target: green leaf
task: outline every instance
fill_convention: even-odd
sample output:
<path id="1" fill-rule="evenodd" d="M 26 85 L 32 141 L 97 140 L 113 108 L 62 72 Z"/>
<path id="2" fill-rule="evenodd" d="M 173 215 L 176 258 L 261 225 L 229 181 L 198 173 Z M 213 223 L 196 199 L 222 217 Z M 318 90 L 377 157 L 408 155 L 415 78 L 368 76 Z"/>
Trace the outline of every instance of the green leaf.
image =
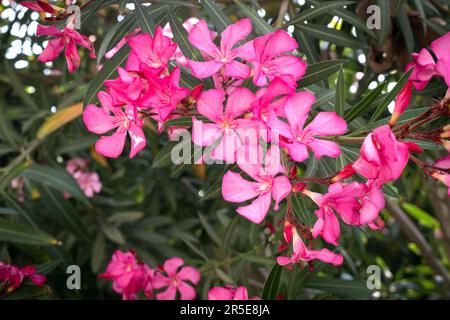
<path id="1" fill-rule="evenodd" d="M 347 123 L 351 123 L 353 120 L 357 118 L 365 112 L 371 109 L 374 104 L 375 100 L 378 98 L 385 86 L 385 82 L 384 82 L 379 85 L 362 99 L 353 107 L 346 112 L 344 116 L 344 120 L 345 119 Z"/>
<path id="2" fill-rule="evenodd" d="M 403 203 L 402 206 L 405 211 L 410 215 L 416 219 L 417 219 L 420 224 L 425 227 L 429 228 L 436 229 L 440 228 L 440 222 L 428 213 L 420 208 L 410 203 Z"/>
<path id="3" fill-rule="evenodd" d="M 337 114 L 342 117 L 344 114 L 346 102 L 345 84 L 345 80 L 344 76 L 343 67 L 341 66 L 338 76 L 336 87 L 335 102 L 335 109 Z"/>
<path id="4" fill-rule="evenodd" d="M 299 219 L 302 224 L 307 225 L 311 225 L 311 219 L 310 214 L 311 216 L 311 212 L 306 206 L 306 205 L 304 197 L 300 194 L 296 194 L 292 196 L 292 205 L 297 218 Z"/>
<path id="5" fill-rule="evenodd" d="M 376 121 L 380 116 L 387 108 L 390 102 L 394 100 L 397 96 L 400 91 L 405 85 L 407 82 L 409 77 L 413 70 L 413 68 L 410 69 L 410 70 L 402 75 L 398 82 L 395 86 L 386 96 L 381 103 L 377 108 L 368 122 L 368 126 L 369 125 Z"/>
<path id="6" fill-rule="evenodd" d="M 62 260 L 60 259 L 57 259 L 47 262 L 34 266 L 36 267 L 36 273 L 41 274 L 48 274 L 61 264 Z"/>
<path id="7" fill-rule="evenodd" d="M 299 87 L 305 87 L 318 82 L 328 77 L 337 72 L 346 61 L 347 60 L 326 60 L 328 61 L 323 61 L 315 63 L 309 65 L 305 74 L 297 83 Z"/>
<path id="8" fill-rule="evenodd" d="M 8 117 L 4 116 L 6 115 L 6 107 L 2 98 L 0 98 L 0 114 L 3 116 L 0 116 L 0 140 L 8 144 L 10 147 L 14 147 L 18 149 L 18 144 L 20 140 L 20 138 L 17 133 L 13 125 Z"/>
<path id="9" fill-rule="evenodd" d="M 86 232 L 86 229 L 82 222 L 79 211 L 76 210 L 69 201 L 68 201 L 59 193 L 55 192 L 51 190 L 44 184 L 39 184 L 39 191 L 45 203 L 51 216 L 61 227 L 66 228 L 79 237 L 87 241 L 89 238 Z"/>
<path id="10" fill-rule="evenodd" d="M 65 170 L 42 165 L 33 164 L 33 165 L 23 172 L 23 176 L 38 183 L 44 184 L 49 186 L 59 191 L 65 191 L 69 193 L 76 198 L 84 203 L 84 204 L 89 205 L 89 201 L 88 200 L 74 179 Z"/>
<path id="11" fill-rule="evenodd" d="M 126 17 L 123 21 L 114 25 L 105 35 L 99 49 L 97 53 L 97 64 L 99 64 L 106 53 L 107 52 L 119 43 L 120 40 L 122 39 L 134 29 L 136 25 L 136 15 L 131 15 Z"/>
<path id="12" fill-rule="evenodd" d="M 112 215 L 107 218 L 107 221 L 111 223 L 115 223 L 134 222 L 140 220 L 144 215 L 144 213 L 140 211 L 127 211 L 123 212 L 119 212 Z"/>
<path id="13" fill-rule="evenodd" d="M 112 225 L 104 223 L 101 223 L 101 228 L 105 236 L 111 241 L 115 243 L 120 245 L 125 243 L 125 239 L 121 231 L 116 227 Z"/>
<path id="14" fill-rule="evenodd" d="M 429 19 L 426 19 L 424 20 L 427 25 L 436 32 L 437 32 L 439 36 L 442 36 L 446 34 L 450 31 L 449 25 L 448 24 L 444 25 L 442 25 Z"/>
<path id="15" fill-rule="evenodd" d="M 305 54 L 307 58 L 308 63 L 315 63 L 319 61 L 319 55 L 315 46 L 315 44 L 310 37 L 303 32 L 295 28 L 294 32 L 294 36 L 298 42 L 299 46 Z"/>
<path id="16" fill-rule="evenodd" d="M 322 3 L 318 2 L 314 3 L 314 7 L 301 12 L 290 20 L 284 27 L 291 25 L 305 22 L 317 17 L 324 15 L 329 14 L 332 9 L 339 8 L 349 5 L 354 3 L 354 1 L 330 1 Z"/>
<path id="17" fill-rule="evenodd" d="M 366 22 L 364 21 L 358 16 L 354 13 L 347 9 L 346 9 L 335 8 L 330 10 L 330 13 L 337 16 L 341 18 L 346 22 L 352 25 L 357 29 L 364 32 L 373 38 L 376 38 L 376 33 L 371 30 L 367 27 Z M 321 4 L 323 3 L 315 0 L 310 0 L 313 5 L 317 6 Z M 336 1 L 331 1 L 327 3 L 333 3 Z"/>
<path id="18" fill-rule="evenodd" d="M 155 156 L 153 160 L 152 167 L 153 168 L 160 168 L 169 166 L 173 164 L 171 156 L 172 150 L 179 142 L 177 141 L 170 141 L 164 146 L 159 151 Z"/>
<path id="19" fill-rule="evenodd" d="M 151 16 L 146 13 L 144 7 L 139 0 L 133 0 L 134 3 L 137 16 L 137 20 L 142 32 L 147 33 L 151 35 L 153 35 L 156 28 L 156 26 L 153 20 L 151 20 Z"/>
<path id="20" fill-rule="evenodd" d="M 216 31 L 220 33 L 224 31 L 226 27 L 233 23 L 231 21 L 224 13 L 224 11 L 211 0 L 200 0 L 202 7 L 207 14 L 209 16 L 216 28 Z"/>
<path id="21" fill-rule="evenodd" d="M 3 191 L 6 187 L 10 185 L 11 181 L 14 179 L 30 166 L 30 162 L 26 161 L 22 162 L 19 162 L 18 164 L 11 168 L 2 175 L 0 177 L 0 191 Z"/>
<path id="22" fill-rule="evenodd" d="M 378 6 L 380 7 L 381 21 L 381 28 L 379 31 L 379 43 L 381 44 L 386 40 L 387 36 L 391 30 L 391 26 L 390 5 L 390 0 L 378 0 Z"/>
<path id="23" fill-rule="evenodd" d="M 60 243 L 52 236 L 42 231 L 30 226 L 16 222 L 12 222 L 4 219 L 0 219 L 0 241 L 19 243 L 31 245 L 55 245 Z"/>
<path id="24" fill-rule="evenodd" d="M 188 34 L 181 23 L 178 18 L 173 12 L 173 11 L 169 9 L 168 12 L 169 21 L 174 38 L 174 40 L 177 44 L 184 55 L 188 58 L 195 61 L 202 61 L 201 55 L 199 51 L 195 47 L 191 45 L 188 39 Z"/>
<path id="25" fill-rule="evenodd" d="M 263 35 L 267 33 L 270 33 L 274 31 L 274 28 L 271 26 L 261 17 L 254 11 L 242 2 L 243 1 L 238 0 L 234 0 L 234 1 L 240 10 L 246 17 L 250 18 L 253 23 L 258 31 L 258 35 Z"/>
<path id="26" fill-rule="evenodd" d="M 388 196 L 393 198 L 397 198 L 398 199 L 400 197 L 397 190 L 392 187 L 391 185 L 387 184 L 383 184 L 382 189 L 383 194 L 387 195 Z"/>
<path id="27" fill-rule="evenodd" d="M 95 273 L 98 273 L 100 269 L 105 258 L 106 244 L 105 238 L 101 232 L 98 232 L 94 242 L 92 246 L 90 266 L 91 266 L 91 270 Z"/>
<path id="28" fill-rule="evenodd" d="M 367 44 L 363 42 L 359 39 L 341 30 L 332 29 L 325 26 L 314 24 L 304 24 L 295 26 L 302 31 L 317 39 L 329 42 L 338 45 L 345 47 L 361 49 L 367 47 Z"/>
<path id="29" fill-rule="evenodd" d="M 206 217 L 199 212 L 198 213 L 199 219 L 202 225 L 206 232 L 213 241 L 215 243 L 219 246 L 222 246 L 223 244 L 222 240 L 208 221 L 207 217 Z"/>
<path id="30" fill-rule="evenodd" d="M 406 44 L 409 53 L 412 53 L 414 50 L 414 37 L 410 22 L 406 12 L 405 5 L 402 5 L 401 7 L 397 9 L 397 16 L 400 28 Z"/>
<path id="31" fill-rule="evenodd" d="M 282 272 L 282 267 L 276 263 L 275 263 L 272 268 L 264 285 L 262 293 L 262 299 L 265 300 L 275 300 L 277 296 Z"/>
<path id="32" fill-rule="evenodd" d="M 372 291 L 367 288 L 365 281 L 354 281 L 338 279 L 330 278 L 324 278 L 312 277 L 307 279 L 303 286 L 310 288 L 317 289 L 329 293 L 333 294 L 340 297 L 349 297 L 357 299 L 368 299 Z"/>

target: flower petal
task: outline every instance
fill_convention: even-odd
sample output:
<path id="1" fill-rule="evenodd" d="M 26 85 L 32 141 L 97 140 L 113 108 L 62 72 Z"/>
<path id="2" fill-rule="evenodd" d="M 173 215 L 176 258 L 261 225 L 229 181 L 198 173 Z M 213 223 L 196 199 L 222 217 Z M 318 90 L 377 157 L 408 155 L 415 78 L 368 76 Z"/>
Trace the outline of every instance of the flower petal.
<path id="1" fill-rule="evenodd" d="M 196 284 L 199 282 L 200 278 L 200 272 L 195 268 L 188 266 L 184 266 L 186 267 L 181 268 L 176 277 L 178 278 L 176 279 L 187 280 L 188 280 L 194 284 Z"/>
<path id="2" fill-rule="evenodd" d="M 193 76 L 199 79 L 203 79 L 209 77 L 210 77 L 217 73 L 223 65 L 223 63 L 218 62 L 214 60 L 212 60 L 205 62 L 194 61 L 187 59 L 188 66 L 192 72 Z"/>
<path id="3" fill-rule="evenodd" d="M 336 142 L 327 140 L 318 139 L 314 138 L 308 145 L 313 151 L 316 159 L 320 159 L 322 156 L 326 156 L 330 157 L 335 158 L 339 156 L 341 152 L 339 145 Z"/>
<path id="4" fill-rule="evenodd" d="M 176 274 L 178 268 L 184 264 L 184 260 L 182 258 L 178 257 L 174 257 L 165 261 L 164 264 L 163 268 L 169 277 L 174 277 Z"/>
<path id="5" fill-rule="evenodd" d="M 110 136 L 103 136 L 96 142 L 95 146 L 95 150 L 100 154 L 106 157 L 117 158 L 123 151 L 125 143 L 126 135 L 126 131 L 120 132 L 122 131 L 118 131 Z"/>
<path id="6" fill-rule="evenodd" d="M 249 66 L 243 63 L 234 60 L 230 62 L 225 64 L 225 66 L 224 75 L 228 77 L 239 79 L 247 79 L 250 75 L 251 71 Z"/>
<path id="7" fill-rule="evenodd" d="M 254 199 L 250 205 L 240 207 L 236 210 L 239 214 L 257 225 L 263 221 L 269 210 L 271 201 L 271 192 L 267 192 Z"/>
<path id="8" fill-rule="evenodd" d="M 241 175 L 232 171 L 228 171 L 223 177 L 222 184 L 222 196 L 226 201 L 239 203 L 254 198 L 259 195 L 258 189 L 260 184 L 256 182 L 251 182 L 243 179 Z"/>
<path id="9" fill-rule="evenodd" d="M 275 201 L 275 205 L 274 210 L 278 210 L 279 208 L 279 202 L 285 198 L 291 191 L 292 187 L 290 182 L 288 178 L 285 176 L 277 176 L 273 181 L 272 192 L 272 196 Z"/>
<path id="10" fill-rule="evenodd" d="M 336 135 L 340 135 L 345 133 L 347 129 L 347 124 L 344 119 L 340 117 L 334 112 L 319 112 L 317 115 L 305 129 L 309 128 L 316 135 L 327 136 Z"/>
<path id="11" fill-rule="evenodd" d="M 223 102 L 225 98 L 225 94 L 224 90 L 220 89 L 211 89 L 201 93 L 201 94 L 197 101 L 197 109 L 199 113 L 214 122 L 217 122 L 223 115 Z"/>
<path id="12" fill-rule="evenodd" d="M 202 52 L 212 57 L 218 49 L 212 40 L 210 31 L 205 21 L 201 19 L 192 29 L 189 34 L 188 38 L 192 45 L 198 49 Z"/>
<path id="13" fill-rule="evenodd" d="M 225 115 L 230 116 L 234 118 L 241 115 L 245 112 L 249 111 L 251 107 L 251 103 L 254 101 L 255 97 L 253 93 L 247 88 L 240 87 L 234 90 L 228 97 L 225 111 Z"/>
<path id="14" fill-rule="evenodd" d="M 98 134 L 102 134 L 107 132 L 117 126 L 114 122 L 114 118 L 109 115 L 103 108 L 100 108 L 90 103 L 83 112 L 83 121 L 89 131 Z"/>
<path id="15" fill-rule="evenodd" d="M 132 158 L 146 146 L 146 140 L 145 135 L 141 127 L 137 126 L 136 124 L 132 122 L 128 130 L 131 139 L 130 158 Z"/>
<path id="16" fill-rule="evenodd" d="M 225 52 L 231 49 L 235 44 L 244 39 L 251 33 L 252 29 L 252 24 L 250 19 L 245 18 L 240 20 L 235 23 L 228 26 L 221 34 L 221 39 L 220 43 L 222 52 Z"/>

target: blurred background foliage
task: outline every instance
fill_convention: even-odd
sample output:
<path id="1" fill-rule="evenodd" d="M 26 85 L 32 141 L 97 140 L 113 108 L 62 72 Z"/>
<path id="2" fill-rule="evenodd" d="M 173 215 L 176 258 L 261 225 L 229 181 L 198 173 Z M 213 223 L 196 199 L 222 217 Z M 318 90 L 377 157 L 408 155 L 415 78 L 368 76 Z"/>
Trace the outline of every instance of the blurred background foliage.
<path id="1" fill-rule="evenodd" d="M 202 280 L 198 288 L 199 297 L 205 298 L 209 286 L 231 284 L 248 286 L 251 295 L 262 295 L 266 298 L 303 299 L 394 299 L 447 298 L 449 292 L 450 208 L 445 189 L 430 181 L 416 167 L 408 166 L 403 177 L 384 190 L 390 201 L 382 215 L 387 227 L 379 233 L 361 229 L 343 228 L 341 244 L 338 249 L 346 258 L 340 269 L 314 262 L 314 272 L 306 265 L 289 270 L 274 266 L 282 214 L 272 212 L 265 221 L 278 229 L 273 235 L 267 225 L 255 225 L 238 216 L 231 205 L 222 200 L 219 179 L 230 166 L 172 165 L 168 156 L 172 147 L 165 134 L 158 134 L 154 124 L 147 123 L 148 147 L 132 161 L 124 155 L 116 160 L 109 160 L 95 153 L 92 147 L 97 137 L 88 133 L 80 118 L 83 105 L 94 100 L 100 85 L 128 52 L 121 50 L 113 60 L 105 60 L 104 53 L 115 46 L 122 37 L 146 21 L 152 25 L 181 22 L 192 16 L 205 18 L 219 32 L 228 23 L 247 16 L 253 20 L 254 36 L 284 27 L 299 41 L 299 52 L 311 65 L 307 75 L 298 85 L 317 94 L 316 110 L 335 110 L 336 77 L 341 69 L 346 100 L 344 108 L 352 130 L 368 130 L 386 121 L 395 95 L 404 83 L 403 72 L 411 54 L 428 45 L 433 39 L 450 31 L 448 0 L 319 1 L 315 0 L 249 0 L 153 1 L 139 17 L 134 6 L 149 1 L 99 0 L 83 10 L 81 32 L 93 40 L 102 70 L 98 72 L 95 60 L 88 59 L 85 51 L 81 51 L 81 68 L 69 75 L 63 58 L 44 64 L 37 61 L 46 39 L 33 36 L 40 16 L 7 0 L 1 0 L 0 7 L 0 261 L 21 265 L 32 264 L 48 277 L 46 288 L 23 286 L 7 298 L 42 298 L 73 299 L 118 298 L 110 289 L 110 284 L 96 277 L 103 271 L 114 250 L 133 248 L 142 260 L 154 266 L 173 256 L 180 256 L 202 271 Z M 103 184 L 101 193 L 88 200 L 65 169 L 66 161 L 78 157 L 89 160 L 89 169 L 98 173 Z M 358 146 L 344 144 L 342 156 L 337 159 L 310 160 L 298 167 L 302 175 L 329 176 L 357 157 Z M 443 82 L 433 81 L 417 95 L 402 121 L 412 118 L 446 92 Z M 66 288 L 66 266 L 78 264 L 82 271 L 82 290 L 70 291 Z M 314 220 L 314 204 L 298 196 L 294 204 L 299 220 L 306 223 Z M 382 12 L 381 30 L 369 30 L 366 25 L 368 5 L 377 4 Z M 381 290 L 367 290 L 367 268 L 370 264 L 381 267 Z M 435 159 L 442 153 L 436 145 L 422 143 L 426 158 Z M 11 180 L 22 176 L 25 202 L 19 201 L 17 190 L 11 187 Z M 183 86 L 193 87 L 197 82 L 183 74 Z M 365 113 L 351 114 L 359 104 Z M 64 198 L 62 191 L 70 193 L 70 199 Z M 183 33 L 177 33 L 174 38 L 187 36 Z"/>

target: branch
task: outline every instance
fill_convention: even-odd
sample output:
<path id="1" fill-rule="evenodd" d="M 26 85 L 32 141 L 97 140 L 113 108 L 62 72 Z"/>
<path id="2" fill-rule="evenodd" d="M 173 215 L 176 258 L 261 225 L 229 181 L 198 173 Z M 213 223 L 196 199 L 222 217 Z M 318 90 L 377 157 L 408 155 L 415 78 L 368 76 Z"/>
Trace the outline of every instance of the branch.
<path id="1" fill-rule="evenodd" d="M 430 267 L 434 270 L 434 272 L 442 276 L 444 282 L 446 286 L 450 288 L 450 276 L 447 270 L 441 262 L 435 256 L 430 245 L 424 237 L 404 211 L 399 207 L 397 203 L 389 199 L 386 199 L 386 209 L 390 212 L 397 222 L 402 230 L 406 235 L 409 240 L 413 242 L 417 245 L 421 252 L 422 256 Z"/>

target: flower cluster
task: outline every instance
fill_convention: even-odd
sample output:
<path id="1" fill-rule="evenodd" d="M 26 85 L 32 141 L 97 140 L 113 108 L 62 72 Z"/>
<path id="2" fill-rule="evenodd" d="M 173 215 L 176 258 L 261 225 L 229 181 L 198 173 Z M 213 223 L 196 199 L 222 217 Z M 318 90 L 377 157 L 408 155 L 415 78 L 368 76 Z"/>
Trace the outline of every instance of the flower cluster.
<path id="1" fill-rule="evenodd" d="M 0 261 L 0 296 L 4 293 L 10 293 L 12 292 L 21 286 L 25 279 L 29 278 L 34 285 L 41 286 L 45 283 L 46 277 L 42 275 L 36 273 L 36 268 L 32 266 L 26 266 L 22 268 L 17 266 L 4 263 Z"/>
<path id="2" fill-rule="evenodd" d="M 115 158 L 122 154 L 126 143 L 126 135 L 130 136 L 130 158 L 146 147 L 144 125 L 152 120 L 157 122 L 160 131 L 167 129 L 169 135 L 180 128 L 166 123 L 181 116 L 192 120 L 192 141 L 198 146 L 208 148 L 212 159 L 236 165 L 239 171 L 226 171 L 222 181 L 222 196 L 227 201 L 240 204 L 236 212 L 257 225 L 264 220 L 272 207 L 275 212 L 285 208 L 282 253 L 277 259 L 280 265 L 296 264 L 303 261 L 309 262 L 316 259 L 336 265 L 343 264 L 343 256 L 325 248 L 317 249 L 314 239 L 321 238 L 330 245 L 339 245 L 341 226 L 368 227 L 378 231 L 384 224 L 379 215 L 385 204 L 382 187 L 400 177 L 410 159 L 430 176 L 450 185 L 448 155 L 432 164 L 421 161 L 412 154 L 422 152 L 421 147 L 410 139 L 436 142 L 450 148 L 450 126 L 421 132 L 422 126 L 440 117 L 448 117 L 450 93 L 426 112 L 409 121 L 400 121 L 402 114 L 409 104 L 413 89 L 422 90 L 433 76 L 441 77 L 450 86 L 450 63 L 448 55 L 450 33 L 434 41 L 431 46 L 437 61 L 425 48 L 413 56 L 412 71 L 409 81 L 398 96 L 391 121 L 359 136 L 347 135 L 348 125 L 336 112 L 312 110 L 316 100 L 311 92 L 297 88 L 297 82 L 306 72 L 306 63 L 297 55 L 298 44 L 285 30 L 279 30 L 246 41 L 252 31 L 251 20 L 243 19 L 227 27 L 220 35 L 209 29 L 206 21 L 190 18 L 184 24 L 190 44 L 200 52 L 200 57 L 185 56 L 173 39 L 170 25 L 158 26 L 152 36 L 137 29 L 120 41 L 117 47 L 108 53 L 108 59 L 126 44 L 131 50 L 126 63 L 117 69 L 117 78 L 104 81 L 105 90 L 98 93 L 99 106 L 90 103 L 83 112 L 83 121 L 90 132 L 101 135 L 95 145 L 96 151 L 103 156 Z M 127 298 L 134 298 L 141 289 L 150 298 L 154 289 L 168 288 L 156 295 L 157 299 L 173 299 L 178 289 L 182 299 L 195 298 L 195 292 L 186 282 L 198 283 L 199 275 L 195 269 L 188 267 L 177 269 L 184 263 L 181 258 L 167 260 L 162 269 L 153 270 L 137 260 L 133 254 L 116 252 L 104 276 L 113 280 L 113 289 Z M 306 159 L 338 158 L 341 154 L 340 143 L 362 143 L 357 159 L 329 177 L 303 177 L 297 169 Z M 78 55 L 74 53 L 75 43 L 92 50 L 90 44 L 71 30 L 46 30 L 46 34 L 58 37 L 48 44 L 41 60 L 48 61 L 60 53 L 65 43 L 70 70 L 79 65 Z M 302 225 L 293 214 L 292 198 L 298 195 L 310 198 L 316 206 L 314 225 Z M 212 296 L 241 297 L 246 296 L 241 288 L 221 288 L 213 291 Z M 179 85 L 182 76 L 200 78 L 202 85 L 189 89 Z M 354 182 L 347 181 L 354 175 Z M 292 246 L 291 254 L 287 249 Z"/>
<path id="3" fill-rule="evenodd" d="M 66 170 L 75 180 L 78 184 L 80 188 L 88 198 L 92 198 L 95 193 L 99 193 L 102 188 L 102 184 L 99 177 L 97 173 L 88 171 L 88 161 L 85 159 L 79 158 L 75 158 L 68 161 L 66 165 Z"/>
<path id="4" fill-rule="evenodd" d="M 193 300 L 196 296 L 195 289 L 191 286 L 198 283 L 200 279 L 200 274 L 198 270 L 189 266 L 184 266 L 184 260 L 178 257 L 174 257 L 165 261 L 163 265 L 153 269 L 143 262 L 138 260 L 134 251 L 122 252 L 117 249 L 107 267 L 106 272 L 99 276 L 113 281 L 113 289 L 116 293 L 121 294 L 123 299 L 132 300 L 138 299 L 142 291 L 147 298 L 151 299 L 155 297 L 159 300 L 175 300 L 178 291 L 181 300 Z M 155 290 L 160 292 L 154 294 Z"/>
<path id="5" fill-rule="evenodd" d="M 200 280 L 200 273 L 196 268 L 189 266 L 184 266 L 184 260 L 178 257 L 174 257 L 166 260 L 162 266 L 158 266 L 153 269 L 143 262 L 138 260 L 136 254 L 132 251 L 124 252 L 117 250 L 113 255 L 107 267 L 106 272 L 100 275 L 101 278 L 107 279 L 113 282 L 112 287 L 115 292 L 122 295 L 122 298 L 126 300 L 134 300 L 138 299 L 142 296 L 148 299 L 167 300 L 174 300 L 178 297 L 182 300 L 194 300 L 196 297 L 196 291 L 194 287 Z M 230 286 L 225 287 L 212 287 L 208 293 L 208 300 L 248 300 L 248 296 L 247 289 L 242 286 L 236 289 Z"/>

